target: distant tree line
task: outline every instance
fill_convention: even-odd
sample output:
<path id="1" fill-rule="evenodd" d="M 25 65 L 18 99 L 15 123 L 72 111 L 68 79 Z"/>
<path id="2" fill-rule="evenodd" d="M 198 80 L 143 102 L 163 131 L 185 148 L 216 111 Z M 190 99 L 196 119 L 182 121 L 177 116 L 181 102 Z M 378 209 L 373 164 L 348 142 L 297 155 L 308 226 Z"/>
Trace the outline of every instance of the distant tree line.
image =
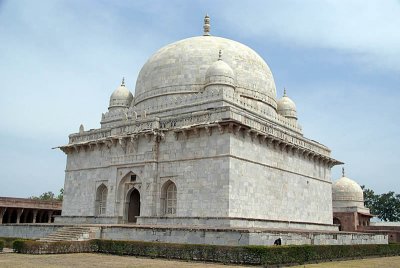
<path id="1" fill-rule="evenodd" d="M 370 209 L 370 213 L 374 215 L 380 219 L 384 221 L 388 221 L 395 222 L 400 221 L 400 194 L 395 194 L 395 192 L 391 191 L 381 194 L 375 194 L 373 190 L 369 189 L 362 185 L 361 187 L 364 193 L 364 203 L 366 207 Z"/>
<path id="2" fill-rule="evenodd" d="M 58 195 L 56 196 L 53 192 L 49 191 L 44 193 L 39 196 L 31 196 L 30 199 L 43 200 L 53 200 L 62 201 L 63 199 L 63 194 L 64 190 L 65 189 L 61 188 Z"/>

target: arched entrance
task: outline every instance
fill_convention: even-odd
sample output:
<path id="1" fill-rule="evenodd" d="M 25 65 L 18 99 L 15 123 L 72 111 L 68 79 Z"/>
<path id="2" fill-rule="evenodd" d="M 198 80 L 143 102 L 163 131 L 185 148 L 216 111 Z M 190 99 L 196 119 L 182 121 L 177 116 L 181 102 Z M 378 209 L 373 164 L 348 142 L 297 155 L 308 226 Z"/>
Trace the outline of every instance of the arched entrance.
<path id="1" fill-rule="evenodd" d="M 337 217 L 333 218 L 333 224 L 338 225 L 339 225 L 338 228 L 339 226 L 339 231 L 342 231 L 341 221 L 337 218 L 335 218 Z"/>
<path id="2" fill-rule="evenodd" d="M 140 194 L 138 190 L 136 189 L 132 190 L 129 197 L 128 216 L 128 222 L 131 223 L 136 223 L 138 215 L 139 217 L 140 215 Z"/>

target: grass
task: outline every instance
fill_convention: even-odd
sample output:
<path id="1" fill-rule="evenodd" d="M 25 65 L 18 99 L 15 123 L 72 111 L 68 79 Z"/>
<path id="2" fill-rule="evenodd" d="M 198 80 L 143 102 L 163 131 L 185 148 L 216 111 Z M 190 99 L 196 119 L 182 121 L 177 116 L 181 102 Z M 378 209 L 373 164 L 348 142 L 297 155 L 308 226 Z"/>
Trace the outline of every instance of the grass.
<path id="1" fill-rule="evenodd" d="M 140 258 L 129 256 L 120 256 L 88 253 L 68 254 L 36 255 L 9 253 L 0 253 L 0 267 L 7 268 L 16 268 L 39 267 L 48 268 L 71 267 L 77 268 L 84 267 L 133 267 L 137 268 L 141 267 L 168 268 L 198 267 L 215 268 L 225 268 L 252 267 L 246 266 L 215 264 L 209 263 L 195 262 L 173 261 L 161 259 Z M 393 268 L 400 267 L 400 256 L 395 257 L 373 258 L 315 264 L 310 264 L 291 267 L 304 268 L 344 268 L 348 267 L 359 268 L 370 268 L 374 267 L 385 268 Z"/>
<path id="2" fill-rule="evenodd" d="M 394 257 L 390 257 L 372 258 L 343 261 L 329 262 L 317 264 L 309 264 L 298 266 L 292 266 L 292 268 L 344 268 L 348 267 L 355 268 L 395 268 L 400 267 L 400 256 L 396 256 Z"/>

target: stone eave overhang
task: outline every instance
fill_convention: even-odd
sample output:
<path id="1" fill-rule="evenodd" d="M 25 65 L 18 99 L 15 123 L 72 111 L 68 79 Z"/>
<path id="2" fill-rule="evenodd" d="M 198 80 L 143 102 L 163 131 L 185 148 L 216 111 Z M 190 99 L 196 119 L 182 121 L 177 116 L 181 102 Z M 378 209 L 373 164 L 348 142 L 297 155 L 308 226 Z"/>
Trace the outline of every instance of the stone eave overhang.
<path id="1" fill-rule="evenodd" d="M 238 121 L 230 119 L 218 122 L 218 128 L 220 132 L 227 131 L 236 135 L 241 134 L 250 136 L 252 141 L 258 141 L 260 144 L 265 143 L 270 147 L 280 150 L 287 153 L 297 154 L 304 157 L 315 161 L 324 163 L 330 166 L 340 165 L 345 164 L 329 156 L 330 150 L 326 147 L 318 143 L 316 143 L 303 137 L 296 137 L 296 139 L 300 139 L 306 142 L 314 145 L 325 151 L 325 154 L 312 149 L 295 143 L 289 140 L 282 136 L 282 137 L 254 129 Z"/>
<path id="2" fill-rule="evenodd" d="M 141 136 L 147 138 L 149 142 L 152 141 L 163 142 L 166 131 L 173 131 L 176 139 L 180 136 L 187 138 L 191 132 L 196 135 L 203 129 L 210 137 L 215 129 L 219 134 L 229 133 L 236 135 L 249 136 L 253 142 L 257 141 L 261 144 L 265 143 L 269 147 L 280 150 L 287 153 L 296 154 L 310 160 L 323 163 L 331 167 L 337 165 L 343 164 L 343 163 L 329 156 L 330 151 L 326 147 L 319 144 L 314 144 L 313 142 L 302 137 L 291 137 L 292 139 L 288 139 L 289 136 L 279 135 L 275 132 L 270 133 L 261 131 L 250 127 L 238 121 L 227 118 L 221 120 L 207 123 L 201 123 L 172 128 L 164 128 L 144 129 L 136 132 L 134 131 L 113 135 L 107 137 L 84 141 L 80 142 L 76 142 L 53 148 L 54 149 L 58 148 L 67 154 L 74 152 L 78 152 L 81 150 L 90 150 L 104 146 L 110 147 L 118 145 L 124 147 L 129 142 L 133 142 Z M 301 142 L 294 142 L 301 138 Z"/>

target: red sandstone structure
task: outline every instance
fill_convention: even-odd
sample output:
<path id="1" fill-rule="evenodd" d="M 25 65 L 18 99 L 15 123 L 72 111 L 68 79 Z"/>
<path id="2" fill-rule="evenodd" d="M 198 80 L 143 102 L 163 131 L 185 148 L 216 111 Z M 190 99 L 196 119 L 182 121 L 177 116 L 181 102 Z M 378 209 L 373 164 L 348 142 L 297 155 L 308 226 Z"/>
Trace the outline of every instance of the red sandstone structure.
<path id="1" fill-rule="evenodd" d="M 11 223 L 50 223 L 54 222 L 54 215 L 61 215 L 62 203 L 61 201 L 51 200 L 47 201 L 43 200 L 30 199 L 24 198 L 0 197 L 0 224 Z"/>
<path id="2" fill-rule="evenodd" d="M 364 202 L 363 191 L 358 183 L 346 177 L 343 169 L 341 178 L 333 184 L 332 189 L 333 213 L 333 224 L 339 225 L 339 231 L 354 232 L 379 233 L 388 235 L 388 242 L 400 242 L 400 223 L 384 222 L 369 222 L 375 215 L 370 214 L 370 210 L 364 206 Z"/>
<path id="3" fill-rule="evenodd" d="M 400 222 L 371 222 L 371 224 L 367 226 L 362 226 L 359 228 L 359 232 L 376 233 L 384 233 L 388 235 L 388 241 L 391 243 L 400 243 Z"/>

